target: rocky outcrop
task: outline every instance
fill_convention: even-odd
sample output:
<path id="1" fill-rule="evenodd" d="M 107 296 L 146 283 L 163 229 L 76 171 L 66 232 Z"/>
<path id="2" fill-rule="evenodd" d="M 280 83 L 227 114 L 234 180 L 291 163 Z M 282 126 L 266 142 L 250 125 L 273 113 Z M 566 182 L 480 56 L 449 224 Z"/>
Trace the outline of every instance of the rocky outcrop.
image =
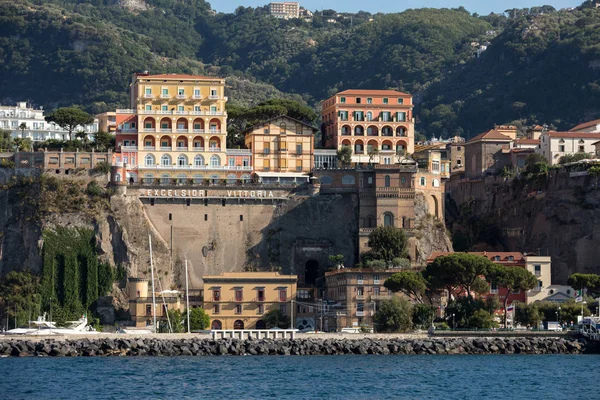
<path id="1" fill-rule="evenodd" d="M 155 356 L 266 355 L 338 355 L 349 354 L 364 355 L 369 354 L 388 355 L 485 354 L 571 354 L 598 353 L 598 347 L 585 341 L 569 340 L 561 338 L 437 338 L 405 340 L 401 339 L 298 339 L 294 340 L 282 339 L 241 340 L 235 339 L 212 340 L 196 338 L 171 340 L 165 339 L 125 338 L 121 339 L 92 339 L 60 341 L 44 340 L 38 342 L 17 340 L 6 342 L 0 342 L 0 356 L 49 356 L 53 357 L 100 356 Z"/>
<path id="2" fill-rule="evenodd" d="M 443 221 L 433 215 L 429 212 L 428 205 L 422 193 L 415 194 L 415 208 L 416 226 L 414 238 L 409 239 L 416 250 L 415 253 L 417 265 L 425 265 L 428 257 L 434 252 L 453 252 L 452 243 L 447 230 Z"/>
<path id="3" fill-rule="evenodd" d="M 478 181 L 457 183 L 450 188 L 454 205 L 450 209 L 450 222 L 456 245 L 461 241 L 472 251 L 490 250 L 531 252 L 552 256 L 553 284 L 565 284 L 569 275 L 576 272 L 589 273 L 600 273 L 600 264 L 597 257 L 597 250 L 600 246 L 600 183 L 598 178 L 578 173 L 572 174 L 565 171 L 552 171 L 545 182 L 522 182 L 493 177 Z"/>

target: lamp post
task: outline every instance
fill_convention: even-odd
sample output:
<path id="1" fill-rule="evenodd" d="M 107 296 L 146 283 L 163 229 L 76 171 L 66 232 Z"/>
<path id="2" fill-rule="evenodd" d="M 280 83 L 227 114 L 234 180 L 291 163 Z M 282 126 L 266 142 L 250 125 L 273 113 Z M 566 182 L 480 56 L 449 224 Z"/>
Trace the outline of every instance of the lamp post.
<path id="1" fill-rule="evenodd" d="M 453 330 L 455 330 L 455 315 L 453 312 L 452 316 L 453 322 Z"/>

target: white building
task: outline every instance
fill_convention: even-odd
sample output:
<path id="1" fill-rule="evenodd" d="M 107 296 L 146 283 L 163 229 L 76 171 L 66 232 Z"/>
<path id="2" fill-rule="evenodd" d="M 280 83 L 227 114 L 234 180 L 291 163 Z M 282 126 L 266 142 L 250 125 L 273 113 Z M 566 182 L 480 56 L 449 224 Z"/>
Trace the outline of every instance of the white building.
<path id="1" fill-rule="evenodd" d="M 276 18 L 285 19 L 299 18 L 300 14 L 300 6 L 298 2 L 273 2 L 269 4 L 269 9 L 270 15 Z"/>
<path id="2" fill-rule="evenodd" d="M 44 113 L 43 109 L 37 110 L 27 106 L 27 102 L 20 102 L 13 106 L 4 106 L 0 105 L 0 129 L 11 131 L 12 137 L 20 137 L 29 138 L 33 141 L 39 142 L 51 139 L 64 140 L 68 140 L 68 131 L 64 130 L 56 124 L 46 122 L 44 118 Z M 92 124 L 77 128 L 73 133 L 83 131 L 90 135 L 98 133 L 98 121 L 96 120 Z M 23 122 L 27 126 L 23 132 L 20 127 Z"/>
<path id="3" fill-rule="evenodd" d="M 549 164 L 553 165 L 558 164 L 561 157 L 567 155 L 571 155 L 579 153 L 595 154 L 595 148 L 594 144 L 600 140 L 600 133 L 574 132 L 561 132 L 549 131 L 541 133 L 540 142 L 540 146 L 541 153 L 545 157 Z"/>
<path id="4" fill-rule="evenodd" d="M 592 121 L 591 121 L 578 125 L 574 127 L 569 131 L 573 132 L 579 132 L 596 133 L 600 133 L 600 119 Z"/>

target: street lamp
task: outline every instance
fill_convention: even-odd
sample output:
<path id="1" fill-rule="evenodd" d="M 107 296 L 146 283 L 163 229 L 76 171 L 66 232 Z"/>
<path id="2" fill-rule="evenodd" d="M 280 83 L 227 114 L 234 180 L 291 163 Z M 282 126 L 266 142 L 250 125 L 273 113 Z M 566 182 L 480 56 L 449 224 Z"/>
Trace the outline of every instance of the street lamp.
<path id="1" fill-rule="evenodd" d="M 453 322 L 453 330 L 455 330 L 455 315 L 453 312 L 452 316 Z"/>
<path id="2" fill-rule="evenodd" d="M 560 305 L 557 309 L 557 313 L 556 311 L 557 317 L 557 321 L 560 327 L 560 313 L 561 309 Z"/>

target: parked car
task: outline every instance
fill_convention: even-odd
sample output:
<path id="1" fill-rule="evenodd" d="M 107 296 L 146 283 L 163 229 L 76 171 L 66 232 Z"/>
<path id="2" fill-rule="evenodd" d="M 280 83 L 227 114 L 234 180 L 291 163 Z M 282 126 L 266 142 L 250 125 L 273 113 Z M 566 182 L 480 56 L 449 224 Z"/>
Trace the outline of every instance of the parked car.
<path id="1" fill-rule="evenodd" d="M 342 328 L 340 332 L 343 333 L 359 333 L 361 332 L 360 328 L 348 327 L 344 328 Z"/>

